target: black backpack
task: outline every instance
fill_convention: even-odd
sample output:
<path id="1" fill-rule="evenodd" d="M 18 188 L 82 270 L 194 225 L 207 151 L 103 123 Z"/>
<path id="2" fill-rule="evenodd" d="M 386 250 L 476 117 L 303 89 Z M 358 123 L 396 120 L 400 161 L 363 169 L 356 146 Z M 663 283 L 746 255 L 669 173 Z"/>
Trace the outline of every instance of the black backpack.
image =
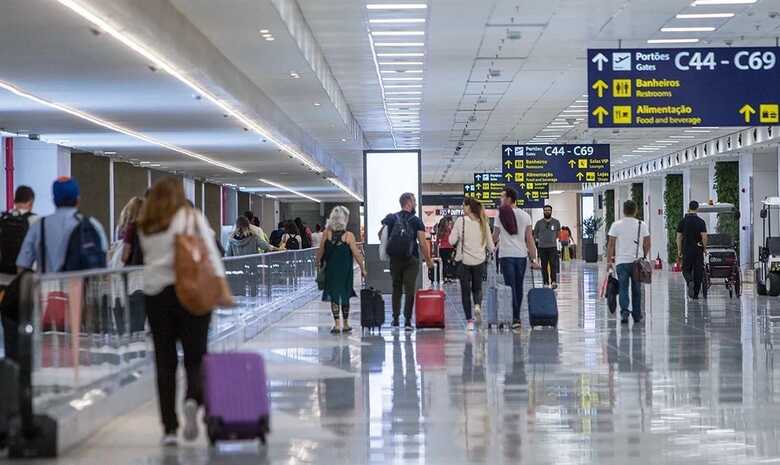
<path id="1" fill-rule="evenodd" d="M 306 231 L 301 232 L 301 239 L 302 243 L 301 245 L 303 249 L 307 249 L 312 247 L 311 241 Z"/>
<path id="2" fill-rule="evenodd" d="M 65 261 L 61 271 L 75 271 L 99 268 L 103 268 L 107 267 L 106 252 L 103 247 L 101 237 L 90 218 L 76 213 L 76 217 L 79 223 L 70 235 Z"/>
<path id="3" fill-rule="evenodd" d="M 25 237 L 29 228 L 29 218 L 32 214 L 28 212 L 24 214 L 16 214 L 9 211 L 4 213 L 0 217 L 0 273 L 13 274 L 17 273 L 16 261 Z"/>
<path id="4" fill-rule="evenodd" d="M 300 243 L 295 235 L 290 235 L 286 243 L 286 249 L 289 250 L 298 250 L 302 247 Z"/>
<path id="5" fill-rule="evenodd" d="M 416 237 L 417 232 L 410 221 L 414 218 L 411 214 L 405 219 L 400 215 L 396 213 L 394 223 L 388 235 L 388 241 L 386 250 L 388 255 L 392 257 L 411 257 L 413 254 Z"/>

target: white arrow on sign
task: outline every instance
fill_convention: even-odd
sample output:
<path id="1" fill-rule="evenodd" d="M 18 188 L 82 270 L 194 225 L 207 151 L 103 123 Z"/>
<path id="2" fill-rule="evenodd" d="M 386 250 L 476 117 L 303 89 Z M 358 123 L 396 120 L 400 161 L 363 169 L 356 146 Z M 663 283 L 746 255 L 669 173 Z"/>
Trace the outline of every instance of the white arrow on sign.
<path id="1" fill-rule="evenodd" d="M 505 150 L 505 152 L 507 155 L 511 155 L 512 153 L 512 149 L 509 147 L 508 146 Z"/>
<path id="2" fill-rule="evenodd" d="M 599 71 L 603 71 L 603 65 L 609 61 L 607 57 L 601 53 L 598 53 L 592 60 L 592 62 L 596 63 Z"/>

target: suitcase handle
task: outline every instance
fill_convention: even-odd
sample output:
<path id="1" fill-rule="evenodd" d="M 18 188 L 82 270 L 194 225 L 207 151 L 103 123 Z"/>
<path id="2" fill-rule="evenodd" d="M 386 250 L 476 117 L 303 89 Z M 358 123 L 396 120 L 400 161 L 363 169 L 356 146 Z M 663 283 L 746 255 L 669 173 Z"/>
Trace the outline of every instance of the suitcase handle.
<path id="1" fill-rule="evenodd" d="M 433 273 L 433 280 L 429 289 L 438 290 L 443 289 L 442 279 L 443 267 L 443 262 L 441 258 L 433 258 L 432 260 L 434 264 Z M 427 273 L 425 273 L 425 277 L 427 278 Z"/>

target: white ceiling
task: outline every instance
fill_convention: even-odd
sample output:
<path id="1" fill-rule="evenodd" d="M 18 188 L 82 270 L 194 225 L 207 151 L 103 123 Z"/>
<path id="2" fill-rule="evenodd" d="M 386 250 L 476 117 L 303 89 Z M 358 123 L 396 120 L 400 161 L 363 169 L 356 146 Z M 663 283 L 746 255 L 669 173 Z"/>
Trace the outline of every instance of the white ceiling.
<path id="1" fill-rule="evenodd" d="M 169 0 L 234 65 L 284 113 L 346 168 L 353 178 L 362 179 L 362 149 L 390 148 L 404 139 L 392 136 L 368 32 L 409 29 L 425 31 L 423 37 L 386 39 L 424 41 L 423 48 L 392 48 L 391 52 L 424 51 L 423 63 L 421 77 L 421 140 L 424 182 L 467 183 L 474 172 L 499 168 L 501 143 L 529 141 L 587 91 L 585 49 L 592 47 L 646 47 L 646 39 L 670 36 L 659 29 L 671 25 L 718 26 L 714 33 L 696 33 L 704 45 L 773 45 L 780 32 L 779 1 L 763 0 L 748 6 L 690 7 L 690 0 L 427 0 L 428 10 L 404 13 L 367 11 L 366 0 L 298 0 L 299 7 L 362 133 L 353 133 L 315 72 L 276 7 L 293 0 Z M 0 128 L 42 133 L 52 140 L 66 139 L 81 149 L 115 151 L 125 159 L 159 162 L 166 169 L 249 187 L 259 187 L 258 177 L 266 177 L 321 198 L 344 198 L 343 193 L 242 128 L 207 102 L 193 98 L 191 90 L 163 72 L 151 72 L 143 59 L 106 35 L 94 36 L 87 22 L 51 0 L 4 0 L 0 6 L 1 79 L 43 96 L 247 170 L 247 175 L 239 176 L 96 126 L 0 90 Z M 611 143 L 615 169 L 738 130 L 721 128 L 707 133 L 687 133 L 680 129 L 589 129 L 581 122 L 557 141 Z M 676 13 L 694 12 L 737 12 L 735 18 L 711 20 L 675 20 Z M 633 149 L 671 137 L 693 136 L 656 152 L 637 157 Z M 425 25 L 371 25 L 368 20 L 400 17 L 426 18 Z M 270 29 L 275 41 L 261 40 L 259 29 Z M 402 66 L 379 66 L 383 70 L 398 70 Z M 398 0 L 405 4 L 426 0 Z"/>

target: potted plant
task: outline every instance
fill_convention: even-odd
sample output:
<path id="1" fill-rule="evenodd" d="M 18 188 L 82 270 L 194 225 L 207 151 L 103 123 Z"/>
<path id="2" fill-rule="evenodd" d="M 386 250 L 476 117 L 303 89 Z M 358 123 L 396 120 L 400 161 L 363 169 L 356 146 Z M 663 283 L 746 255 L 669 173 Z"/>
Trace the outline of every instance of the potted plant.
<path id="1" fill-rule="evenodd" d="M 598 232 L 602 227 L 604 222 L 603 218 L 591 216 L 583 221 L 583 247 L 582 258 L 588 263 L 594 263 L 598 261 L 598 246 L 595 240 L 595 238 Z"/>

